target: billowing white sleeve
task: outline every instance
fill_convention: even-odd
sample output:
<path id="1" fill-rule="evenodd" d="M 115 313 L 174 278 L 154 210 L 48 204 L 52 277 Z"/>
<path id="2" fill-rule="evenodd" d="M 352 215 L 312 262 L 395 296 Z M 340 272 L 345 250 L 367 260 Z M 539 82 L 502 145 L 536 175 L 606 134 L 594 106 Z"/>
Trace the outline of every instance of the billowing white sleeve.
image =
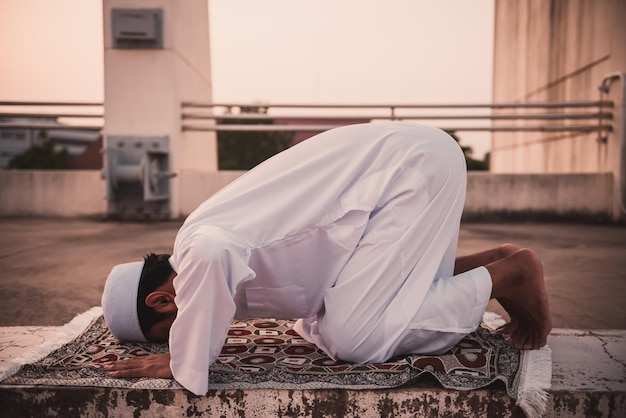
<path id="1" fill-rule="evenodd" d="M 234 293 L 238 284 L 254 277 L 254 272 L 248 267 L 249 250 L 238 244 L 226 231 L 213 227 L 201 227 L 175 249 L 175 253 L 170 260 L 177 274 L 173 284 L 176 292 L 175 302 L 178 308 L 177 316 L 172 326 L 169 339 L 171 359 L 170 366 L 175 380 L 196 395 L 205 395 L 208 389 L 209 367 L 220 354 L 228 330 L 235 313 Z"/>

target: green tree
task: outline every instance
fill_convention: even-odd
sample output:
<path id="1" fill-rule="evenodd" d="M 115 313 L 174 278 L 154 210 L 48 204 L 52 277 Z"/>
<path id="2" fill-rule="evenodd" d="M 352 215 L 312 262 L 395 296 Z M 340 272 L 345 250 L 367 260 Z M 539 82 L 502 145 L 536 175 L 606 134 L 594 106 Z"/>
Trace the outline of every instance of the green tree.
<path id="1" fill-rule="evenodd" d="M 222 131 L 217 134 L 218 148 L 218 164 L 220 170 L 248 170 L 274 155 L 288 148 L 293 142 L 294 134 L 290 132 L 275 132 L 253 131 L 240 132 L 232 131 Z M 225 119 L 217 122 L 224 125 L 233 124 L 240 125 L 253 124 L 257 125 L 264 124 L 270 125 L 275 122 L 270 119 L 251 120 L 247 119 Z M 241 112 L 247 114 L 253 113 L 266 114 L 267 109 L 262 107 L 242 107 Z"/>
<path id="2" fill-rule="evenodd" d="M 489 162 L 487 158 L 484 160 L 478 160 L 472 157 L 473 151 L 472 147 L 460 145 L 460 138 L 453 132 L 448 131 L 447 133 L 454 138 L 461 148 L 466 160 L 467 169 L 471 171 L 484 171 L 489 170 Z"/>
<path id="3" fill-rule="evenodd" d="M 54 145 L 50 141 L 45 141 L 40 144 L 34 145 L 23 152 L 14 156 L 8 163 L 8 169 L 68 169 L 69 156 L 66 150 L 64 149 L 58 151 L 54 149 Z"/>

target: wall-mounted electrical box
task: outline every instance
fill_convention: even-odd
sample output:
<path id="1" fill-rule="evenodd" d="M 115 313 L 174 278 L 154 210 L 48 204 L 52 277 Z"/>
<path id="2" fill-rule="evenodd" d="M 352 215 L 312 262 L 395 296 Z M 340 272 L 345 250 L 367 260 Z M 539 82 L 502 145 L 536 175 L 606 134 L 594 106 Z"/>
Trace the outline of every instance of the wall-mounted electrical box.
<path id="1" fill-rule="evenodd" d="M 114 48 L 151 49 L 155 49 L 163 48 L 163 9 L 119 9 L 113 8 L 111 14 L 113 45 Z"/>

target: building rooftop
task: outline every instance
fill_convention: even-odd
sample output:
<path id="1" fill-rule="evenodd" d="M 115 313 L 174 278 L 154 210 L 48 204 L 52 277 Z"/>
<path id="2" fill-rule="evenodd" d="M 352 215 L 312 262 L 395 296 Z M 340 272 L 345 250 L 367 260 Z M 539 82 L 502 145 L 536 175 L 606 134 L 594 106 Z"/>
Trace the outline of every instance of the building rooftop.
<path id="1" fill-rule="evenodd" d="M 510 242 L 535 249 L 544 260 L 546 281 L 551 302 L 554 326 L 549 342 L 553 353 L 552 384 L 547 416 L 623 416 L 626 412 L 626 319 L 621 301 L 626 290 L 626 230 L 623 226 L 555 223 L 464 223 L 461 228 L 459 254 L 465 254 Z M 180 222 L 144 223 L 107 222 L 95 219 L 50 219 L 2 218 L 0 222 L 0 256 L 3 264 L 0 291 L 5 297 L 0 309 L 0 359 L 14 356 L 34 345 L 78 314 L 99 305 L 104 281 L 112 265 L 137 259 L 147 252 L 169 252 Z M 420 397 L 434 405 L 427 413 L 459 413 L 463 416 L 492 410 L 496 401 L 504 416 L 523 416 L 501 389 L 483 389 L 466 393 L 454 392 L 437 386 L 417 386 L 382 391 L 316 390 L 289 391 L 285 390 L 216 391 L 203 398 L 188 398 L 183 390 L 156 391 L 103 388 L 26 387 L 0 386 L 0 401 L 9 410 L 27 411 L 27 415 L 43 411 L 74 411 L 78 416 L 94 410 L 93 416 L 116 416 L 121 410 L 130 415 L 135 412 L 147 415 L 179 416 L 180 411 L 193 409 L 198 416 L 203 412 L 218 411 L 225 416 L 253 415 L 271 411 L 271 417 L 290 405 L 291 411 L 308 406 L 310 414 L 343 411 L 352 416 L 384 415 L 384 411 L 404 411 L 407 416 L 417 412 L 406 408 L 410 400 Z M 454 408 L 444 408 L 446 398 L 455 399 Z M 155 399 L 170 399 L 164 405 Z M 493 303 L 490 309 L 498 311 L 499 307 Z M 26 331 L 17 338 L 16 330 Z M 388 409 L 380 409 L 386 401 Z"/>

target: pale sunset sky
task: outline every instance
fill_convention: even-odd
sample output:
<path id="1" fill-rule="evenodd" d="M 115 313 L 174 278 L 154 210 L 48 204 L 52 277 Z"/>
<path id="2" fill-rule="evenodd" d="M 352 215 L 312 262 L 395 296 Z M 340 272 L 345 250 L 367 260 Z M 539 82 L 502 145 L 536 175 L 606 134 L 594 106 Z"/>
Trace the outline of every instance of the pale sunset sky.
<path id="1" fill-rule="evenodd" d="M 318 103 L 487 103 L 492 101 L 494 0 L 322 0 L 310 1 L 288 0 L 208 0 L 213 86 L 213 100 L 217 102 Z M 103 37 L 101 0 L 0 0 L 0 101 L 103 101 Z M 488 133 L 461 134 L 463 142 L 472 146 L 479 157 L 490 147 Z"/>

